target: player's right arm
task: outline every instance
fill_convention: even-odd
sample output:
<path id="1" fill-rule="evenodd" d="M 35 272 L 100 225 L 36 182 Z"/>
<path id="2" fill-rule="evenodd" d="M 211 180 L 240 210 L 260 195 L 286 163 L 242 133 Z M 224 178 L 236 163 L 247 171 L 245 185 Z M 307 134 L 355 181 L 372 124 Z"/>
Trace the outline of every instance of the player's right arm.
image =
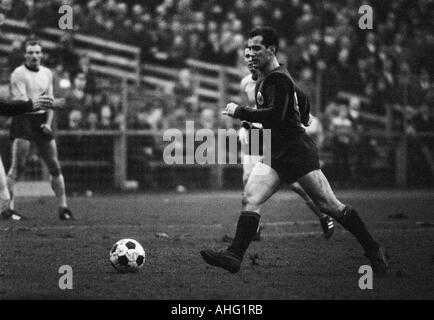
<path id="1" fill-rule="evenodd" d="M 33 111 L 33 105 L 32 101 L 29 100 L 25 101 L 20 100 L 12 101 L 8 101 L 0 100 L 0 115 L 3 116 L 14 116 Z"/>
<path id="2" fill-rule="evenodd" d="M 17 68 L 12 73 L 10 82 L 11 84 L 11 88 L 12 100 L 22 100 L 26 101 L 30 99 L 29 98 L 27 94 L 25 81 L 24 76 L 24 74 Z"/>
<path id="3" fill-rule="evenodd" d="M 42 130 L 47 134 L 51 134 L 52 130 L 52 128 L 51 128 L 54 115 L 54 113 L 52 109 L 48 109 L 46 113 L 46 119 L 45 123 L 41 125 Z M 48 75 L 49 75 L 49 79 L 48 96 L 54 99 L 53 79 L 52 73 L 51 71 L 47 69 Z"/>
<path id="4" fill-rule="evenodd" d="M 238 106 L 234 111 L 232 116 L 239 119 L 254 122 L 264 123 L 265 122 L 277 124 L 284 120 L 289 109 L 295 107 L 294 102 L 295 102 L 294 95 L 295 89 L 292 83 L 277 73 L 273 75 L 270 75 L 267 81 L 270 81 L 265 94 L 268 96 L 267 103 L 259 109 L 253 109 L 246 107 L 242 107 Z"/>
<path id="5" fill-rule="evenodd" d="M 29 100 L 23 101 L 24 100 L 7 101 L 0 98 L 0 116 L 14 116 L 22 114 L 52 107 L 53 101 L 52 97 L 45 96 L 41 96 L 33 101 Z"/>

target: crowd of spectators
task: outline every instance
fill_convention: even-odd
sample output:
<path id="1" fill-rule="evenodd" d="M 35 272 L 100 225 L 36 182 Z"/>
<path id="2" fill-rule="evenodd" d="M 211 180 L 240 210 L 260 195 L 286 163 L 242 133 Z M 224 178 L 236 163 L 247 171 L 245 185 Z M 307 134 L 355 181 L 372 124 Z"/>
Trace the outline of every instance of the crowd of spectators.
<path id="1" fill-rule="evenodd" d="M 64 107 L 58 111 L 57 123 L 58 129 L 78 130 L 82 129 L 91 130 L 106 130 L 119 129 L 123 122 L 122 106 L 120 95 L 115 93 L 102 92 L 90 93 L 87 86 L 88 80 L 85 72 L 81 70 L 72 75 L 73 82 L 69 82 L 69 79 L 55 76 L 54 82 L 60 86 L 59 90 L 64 90 L 63 94 L 57 95 L 65 99 Z M 59 68 L 55 74 L 62 74 L 63 71 Z"/>
<path id="2" fill-rule="evenodd" d="M 21 20 L 27 20 L 33 29 L 57 25 L 59 15 L 58 9 L 61 4 L 71 4 L 74 14 L 74 31 L 141 47 L 143 61 L 184 67 L 184 59 L 191 58 L 236 67 L 240 67 L 247 32 L 253 27 L 268 24 L 276 28 L 280 36 L 279 60 L 286 65 L 313 102 L 315 86 L 320 74 L 322 80 L 321 95 L 322 106 L 314 106 L 314 110 L 321 111 L 325 130 L 329 133 L 335 155 L 352 153 L 349 147 L 357 141 L 374 151 L 376 143 L 359 139 L 357 133 L 364 129 L 359 120 L 360 109 L 379 115 L 385 115 L 388 107 L 406 103 L 410 108 L 409 124 L 412 129 L 419 119 L 426 119 L 425 113 L 432 114 L 434 109 L 434 92 L 433 87 L 434 61 L 431 56 L 434 51 L 434 3 L 429 0 L 364 1 L 358 0 L 326 0 L 322 1 L 304 0 L 131 0 L 52 0 L 48 1 L 16 0 L 2 1 L 8 16 Z M 86 69 L 86 57 L 78 57 L 72 49 L 70 39 L 66 35 L 54 57 L 66 63 L 51 62 L 56 66 L 59 88 L 65 89 L 71 113 L 59 123 L 72 128 L 78 123 L 84 128 L 117 127 L 120 122 L 120 98 L 96 92 L 91 74 Z M 152 100 L 134 115 L 132 125 L 137 128 L 158 128 L 183 123 L 185 119 L 195 118 L 204 127 L 215 127 L 222 124 L 215 107 L 201 103 L 193 93 L 190 72 L 186 69 L 180 72 L 180 79 L 173 92 L 177 108 L 169 107 L 161 100 Z M 373 30 L 361 29 L 359 7 L 368 3 L 373 9 Z M 337 98 L 340 91 L 350 92 L 367 98 L 367 102 L 343 102 Z M 344 167 L 348 167 L 347 156 L 335 159 Z M 422 130 L 432 127 L 432 119 L 428 115 L 427 125 L 421 126 Z"/>
<path id="3" fill-rule="evenodd" d="M 10 3 L 9 17 L 20 19 L 27 19 L 34 29 L 47 26 L 57 26 L 59 16 L 58 9 L 61 4 L 69 4 L 73 7 L 74 31 L 127 43 L 141 47 L 145 61 L 159 61 L 181 65 L 186 58 L 194 58 L 215 63 L 236 66 L 240 63 L 246 35 L 249 29 L 257 25 L 269 24 L 276 27 L 281 37 L 280 62 L 287 64 L 293 76 L 308 85 L 315 81 L 315 75 L 320 71 L 323 75 L 323 90 L 324 102 L 336 96 L 338 90 L 355 92 L 375 100 L 371 107 L 382 112 L 386 102 L 395 103 L 401 100 L 402 86 L 410 79 L 409 105 L 420 105 L 424 103 L 434 74 L 434 63 L 431 57 L 434 47 L 433 23 L 434 19 L 434 4 L 428 0 L 365 1 L 357 0 L 327 0 L 323 1 L 281 0 L 151 0 L 147 1 L 127 0 L 54 0 L 46 1 L 17 0 L 2 2 Z M 373 30 L 359 29 L 359 6 L 367 3 L 373 7 Z"/>

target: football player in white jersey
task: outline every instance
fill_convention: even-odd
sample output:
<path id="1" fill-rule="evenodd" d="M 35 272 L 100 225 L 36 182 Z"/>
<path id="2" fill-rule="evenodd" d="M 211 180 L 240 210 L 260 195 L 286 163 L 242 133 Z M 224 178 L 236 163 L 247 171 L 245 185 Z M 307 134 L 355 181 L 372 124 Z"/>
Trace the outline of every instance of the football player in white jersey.
<path id="1" fill-rule="evenodd" d="M 11 198 L 8 209 L 2 212 L 2 218 L 7 219 L 12 217 L 16 220 L 20 220 L 24 217 L 14 210 L 14 187 L 16 182 L 24 171 L 31 144 L 33 142 L 40 156 L 47 166 L 50 175 L 51 185 L 58 201 L 58 215 L 61 220 L 70 220 L 74 219 L 72 212 L 68 209 L 67 204 L 64 178 L 62 174 L 57 152 L 57 147 L 51 126 L 53 118 L 53 110 L 43 110 L 14 117 L 11 126 L 11 139 L 13 139 L 12 152 L 12 163 L 7 178 L 7 182 Z M 47 95 L 53 98 L 53 79 L 51 71 L 47 68 L 41 65 L 41 60 L 43 56 L 41 44 L 37 41 L 31 40 L 25 43 L 24 49 L 25 63 L 14 70 L 11 76 L 11 88 L 13 100 L 32 100 L 41 95 Z"/>
<path id="2" fill-rule="evenodd" d="M 259 141 L 259 150 L 255 154 L 254 149 L 248 144 L 251 137 L 251 130 L 260 130 L 263 126 L 259 123 L 250 123 L 244 122 L 238 134 L 242 147 L 243 179 L 243 185 L 245 186 L 248 180 L 248 178 L 254 167 L 262 158 L 261 146 L 263 141 Z M 313 212 L 319 218 L 324 235 L 327 240 L 333 235 L 334 229 L 334 223 L 332 218 L 322 213 L 303 189 L 298 182 L 296 182 L 290 185 L 290 189 L 296 193 L 304 200 L 306 204 Z M 241 80 L 241 89 L 243 97 L 243 105 L 247 105 L 256 108 L 255 103 L 255 91 L 256 81 L 260 74 L 254 69 L 252 65 L 248 64 L 250 54 L 249 49 L 246 48 L 244 53 L 245 61 L 250 72 L 250 73 Z M 313 121 L 319 121 L 311 115 L 310 118 Z M 259 235 L 254 239 L 258 239 Z"/>

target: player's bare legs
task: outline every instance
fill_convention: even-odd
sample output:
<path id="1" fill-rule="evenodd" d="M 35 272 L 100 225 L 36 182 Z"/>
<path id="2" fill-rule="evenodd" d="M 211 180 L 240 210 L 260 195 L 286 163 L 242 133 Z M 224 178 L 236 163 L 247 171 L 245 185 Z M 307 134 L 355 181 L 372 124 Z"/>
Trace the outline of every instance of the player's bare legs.
<path id="1" fill-rule="evenodd" d="M 241 140 L 240 138 L 242 147 L 241 149 L 241 153 L 243 169 L 243 175 L 242 179 L 243 183 L 243 191 L 245 187 L 253 169 L 256 165 L 258 163 L 262 160 L 263 156 L 257 155 L 252 155 L 247 153 L 246 151 L 249 150 L 249 146 L 248 141 L 243 142 L 242 138 Z M 262 227 L 258 227 L 257 232 L 253 240 L 256 241 L 260 241 L 261 239 L 261 233 Z M 226 242 L 231 241 L 234 239 L 231 237 L 227 237 L 229 236 L 225 235 L 224 240 Z"/>
<path id="2" fill-rule="evenodd" d="M 2 161 L 0 157 L 0 202 L 1 214 L 1 218 L 5 220 L 20 220 L 25 219 L 25 218 L 13 210 L 9 209 L 10 199 L 10 193 L 8 189 L 7 179 L 5 171 Z"/>
<path id="3" fill-rule="evenodd" d="M 254 167 L 250 175 L 244 190 L 242 201 L 242 210 L 247 211 L 255 212 L 259 214 L 260 209 L 261 205 L 271 197 L 278 189 L 280 185 L 280 179 L 276 171 L 267 165 L 259 161 Z"/>
<path id="4" fill-rule="evenodd" d="M 337 199 L 327 179 L 321 170 L 319 169 L 311 172 L 302 177 L 298 181 L 302 187 L 321 211 L 332 217 L 342 225 L 347 230 L 354 235 L 365 251 L 365 256 L 368 257 L 375 272 L 381 275 L 384 274 L 388 266 L 386 261 L 385 252 L 372 237 L 355 209 L 345 205 Z"/>
<path id="5" fill-rule="evenodd" d="M 47 166 L 50 175 L 50 179 L 51 185 L 57 199 L 59 208 L 59 217 L 63 220 L 70 220 L 74 218 L 70 210 L 68 209 L 67 204 L 66 191 L 64 178 L 61 172 L 61 167 L 58 158 L 57 146 L 55 140 L 53 139 L 49 141 L 39 141 L 35 142 L 36 146 L 38 150 L 39 154 L 44 162 Z"/>
<path id="6" fill-rule="evenodd" d="M 67 207 L 64 179 L 61 171 L 60 164 L 58 158 L 57 146 L 54 140 L 49 141 L 42 141 L 36 142 L 37 149 L 41 158 L 47 166 L 50 176 L 52 188 L 56 196 L 60 207 Z"/>
<path id="7" fill-rule="evenodd" d="M 10 199 L 10 194 L 7 187 L 6 175 L 3 163 L 1 157 L 0 160 L 0 212 L 2 212 L 8 209 L 8 207 Z"/>
<path id="8" fill-rule="evenodd" d="M 320 169 L 311 172 L 307 174 L 303 177 L 298 180 L 299 183 L 320 210 L 336 219 L 340 217 L 340 213 L 346 206 L 338 200 L 333 192 L 327 179 L 324 175 Z"/>
<path id="9" fill-rule="evenodd" d="M 278 189 L 280 185 L 280 179 L 277 173 L 270 167 L 260 162 L 255 165 L 246 184 L 242 200 L 242 210 L 237 225 L 235 237 L 228 249 L 223 251 L 218 252 L 211 250 L 205 250 L 201 251 L 201 255 L 206 262 L 211 265 L 220 267 L 225 269 L 234 274 L 239 271 L 243 257 L 250 243 L 255 236 L 259 225 L 260 217 L 260 206 L 272 196 Z"/>
<path id="10" fill-rule="evenodd" d="M 298 182 L 296 182 L 290 185 L 290 189 L 299 195 L 305 202 L 305 203 L 318 218 L 319 218 L 324 235 L 325 238 L 328 239 L 333 235 L 334 231 L 334 223 L 332 219 L 321 211 L 315 204 Z"/>
<path id="11" fill-rule="evenodd" d="M 297 181 L 289 186 L 291 190 L 297 194 L 304 200 L 306 204 L 314 213 L 317 217 L 321 219 L 322 218 L 327 217 L 327 215 L 321 212 L 318 207 L 314 204 L 312 200 L 300 185 Z"/>
<path id="12" fill-rule="evenodd" d="M 316 206 L 312 200 L 308 195 L 303 189 L 298 182 L 296 182 L 290 185 L 290 189 L 296 193 L 304 200 L 306 204 L 319 219 L 322 227 L 325 239 L 329 239 L 333 235 L 334 231 L 334 223 L 332 219 L 328 216 L 320 211 L 320 209 Z M 246 186 L 249 177 L 252 171 L 255 166 L 262 158 L 262 156 L 243 155 L 243 186 Z M 258 240 L 260 237 L 258 234 Z"/>
<path id="13" fill-rule="evenodd" d="M 10 169 L 7 178 L 7 182 L 9 190 L 11 196 L 11 200 L 9 206 L 10 209 L 14 210 L 14 191 L 16 182 L 21 176 L 25 170 L 26 164 L 30 149 L 31 145 L 30 141 L 22 139 L 16 138 L 18 139 L 14 139 L 12 146 L 12 161 Z"/>
<path id="14" fill-rule="evenodd" d="M 244 155 L 242 155 L 243 163 L 242 161 L 243 167 L 243 187 L 245 187 L 249 178 L 249 177 L 255 166 L 262 158 L 262 156 Z"/>
<path id="15" fill-rule="evenodd" d="M 10 198 L 8 205 L 4 208 L 2 204 L 2 210 L 1 214 L 3 219 L 21 220 L 25 218 L 20 214 L 14 210 L 15 186 L 16 182 L 25 170 L 25 166 L 30 149 L 31 145 L 29 141 L 22 139 L 17 138 L 13 140 L 12 147 L 12 161 L 10 169 L 8 174 L 6 178 L 6 184 Z"/>

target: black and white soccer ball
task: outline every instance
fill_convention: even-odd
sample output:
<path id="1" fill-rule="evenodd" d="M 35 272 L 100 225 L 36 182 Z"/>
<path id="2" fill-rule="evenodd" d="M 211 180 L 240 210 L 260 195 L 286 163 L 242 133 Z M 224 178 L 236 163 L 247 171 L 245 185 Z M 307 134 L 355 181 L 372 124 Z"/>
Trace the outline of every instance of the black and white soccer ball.
<path id="1" fill-rule="evenodd" d="M 122 239 L 115 243 L 110 251 L 110 261 L 113 267 L 118 271 L 122 273 L 136 272 L 143 267 L 145 260 L 145 252 L 143 248 L 140 243 L 133 239 Z"/>

